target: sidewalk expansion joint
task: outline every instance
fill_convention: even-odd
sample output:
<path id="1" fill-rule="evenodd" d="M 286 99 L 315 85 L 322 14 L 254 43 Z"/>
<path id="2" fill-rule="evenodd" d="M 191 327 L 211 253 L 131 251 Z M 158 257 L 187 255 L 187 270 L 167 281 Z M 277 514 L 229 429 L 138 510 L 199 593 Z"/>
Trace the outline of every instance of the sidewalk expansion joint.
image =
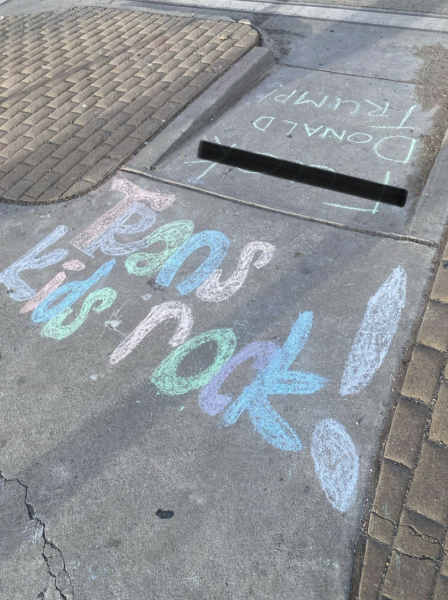
<path id="1" fill-rule="evenodd" d="M 418 82 L 414 80 L 407 80 L 395 79 L 380 77 L 373 75 L 364 75 L 357 73 L 353 73 L 345 71 L 341 71 L 326 69 L 319 69 L 315 67 L 302 67 L 298 65 L 284 63 L 277 61 L 275 62 L 278 66 L 291 68 L 304 70 L 309 71 L 314 71 L 326 73 L 333 74 L 348 76 L 355 78 L 360 78 L 373 80 L 380 81 L 389 81 L 395 83 L 406 84 L 410 84 L 416 86 L 424 87 L 424 84 Z"/>
<path id="2" fill-rule="evenodd" d="M 29 520 L 37 523 L 42 530 L 43 547 L 42 550 L 42 558 L 45 563 L 50 577 L 54 582 L 55 588 L 62 600 L 73 600 L 75 596 L 73 587 L 69 572 L 67 570 L 65 561 L 61 551 L 53 541 L 49 540 L 47 536 L 45 523 L 39 518 L 36 515 L 34 507 L 28 499 L 28 486 L 16 478 L 7 479 L 0 470 L 0 479 L 7 483 L 15 483 L 25 489 L 24 500 Z M 53 562 L 55 558 L 62 563 L 62 568 L 55 571 Z M 38 598 L 44 600 L 46 590 L 38 593 Z"/>
<path id="3" fill-rule="evenodd" d="M 431 241 L 395 233 L 391 232 L 373 231 L 354 227 L 335 222 L 308 216 L 247 201 L 208 190 L 203 189 L 187 184 L 162 178 L 139 170 L 128 167 L 122 167 L 120 170 L 125 173 L 137 175 L 151 180 L 196 192 L 216 198 L 267 211 L 273 213 L 291 217 L 310 222 L 321 224 L 356 233 L 360 233 L 376 237 L 391 239 L 402 242 L 408 242 L 417 244 L 436 249 L 439 245 Z"/>

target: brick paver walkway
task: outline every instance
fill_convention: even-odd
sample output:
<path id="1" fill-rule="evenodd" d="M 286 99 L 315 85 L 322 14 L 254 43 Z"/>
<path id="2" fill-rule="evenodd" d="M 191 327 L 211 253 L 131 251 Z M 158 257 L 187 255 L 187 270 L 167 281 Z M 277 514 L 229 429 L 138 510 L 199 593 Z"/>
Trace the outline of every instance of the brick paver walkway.
<path id="1" fill-rule="evenodd" d="M 89 7 L 64 12 L 5 17 L 0 23 L 0 194 L 3 200 L 23 203 L 46 202 L 65 199 L 86 192 L 127 160 L 149 139 L 238 59 L 258 43 L 258 33 L 246 24 Z"/>
<path id="2" fill-rule="evenodd" d="M 354 596 L 360 600 L 448 600 L 448 370 L 448 246 L 446 246 L 408 367 L 385 447 L 378 483 L 369 521 L 359 589 L 354 591 Z"/>

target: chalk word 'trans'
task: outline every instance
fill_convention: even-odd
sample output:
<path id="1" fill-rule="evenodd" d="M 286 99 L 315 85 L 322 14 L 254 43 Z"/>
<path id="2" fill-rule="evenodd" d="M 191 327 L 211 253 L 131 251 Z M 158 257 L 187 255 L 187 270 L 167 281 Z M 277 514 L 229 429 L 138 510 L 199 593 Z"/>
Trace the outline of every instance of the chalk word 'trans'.
<path id="1" fill-rule="evenodd" d="M 196 289 L 197 296 L 202 300 L 210 302 L 219 302 L 227 299 L 238 291 L 246 280 L 252 262 L 258 270 L 270 262 L 275 252 L 275 246 L 266 242 L 254 241 L 247 244 L 241 252 L 237 266 L 233 274 L 224 282 L 220 282 L 222 270 L 212 268 L 222 262 L 226 254 L 230 241 L 220 232 L 205 231 L 191 237 L 195 225 L 190 221 L 178 221 L 161 226 L 144 240 L 148 248 L 159 242 L 165 242 L 165 250 L 155 253 L 145 251 L 136 253 L 128 257 L 125 264 L 128 273 L 143 276 L 151 276 L 159 272 L 156 283 L 164 285 L 170 284 L 176 272 L 182 263 L 194 252 L 201 247 L 208 246 L 212 251 L 210 256 L 192 276 L 177 287 L 183 295 L 188 293 L 198 284 L 198 280 L 206 279 Z M 254 261 L 258 253 L 262 254 Z"/>
<path id="2" fill-rule="evenodd" d="M 113 179 L 109 189 L 120 192 L 123 197 L 121 201 L 97 219 L 88 227 L 72 239 L 70 243 L 75 247 L 83 252 L 90 247 L 90 244 L 104 233 L 111 227 L 114 227 L 118 219 L 121 219 L 123 215 L 129 211 L 136 202 L 146 202 L 153 211 L 159 212 L 169 207 L 176 199 L 173 194 L 163 194 L 159 192 L 147 191 L 127 180 L 121 179 Z M 123 219 L 120 224 L 123 225 Z"/>

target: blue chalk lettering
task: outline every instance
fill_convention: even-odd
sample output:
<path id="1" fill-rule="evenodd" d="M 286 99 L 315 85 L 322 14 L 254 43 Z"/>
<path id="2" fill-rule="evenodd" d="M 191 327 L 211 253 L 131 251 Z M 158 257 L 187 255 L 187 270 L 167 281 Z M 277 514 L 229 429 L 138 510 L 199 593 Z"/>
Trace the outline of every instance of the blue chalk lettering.
<path id="1" fill-rule="evenodd" d="M 58 288 L 40 303 L 33 312 L 32 317 L 33 322 L 38 323 L 46 322 L 54 317 L 67 308 L 71 306 L 82 296 L 96 283 L 102 278 L 106 277 L 110 273 L 117 260 L 112 259 L 100 267 L 91 277 L 84 281 L 76 281 L 68 283 Z M 54 305 L 55 301 L 61 297 L 64 297 L 58 304 Z"/>
<path id="2" fill-rule="evenodd" d="M 324 419 L 317 424 L 312 434 L 311 453 L 315 466 L 315 471 L 321 486 L 328 500 L 334 508 L 343 513 L 350 509 L 356 499 L 359 473 L 359 459 L 352 439 L 341 423 L 331 419 Z"/>
<path id="3" fill-rule="evenodd" d="M 6 269 L 0 273 L 0 282 L 12 290 L 10 297 L 16 301 L 22 301 L 31 299 L 37 292 L 20 277 L 20 273 L 26 270 L 41 269 L 64 260 L 68 254 L 67 250 L 63 249 L 53 250 L 46 254 L 40 255 L 46 248 L 54 243 L 65 235 L 68 230 L 66 226 L 60 225 L 40 242 Z"/>
<path id="4" fill-rule="evenodd" d="M 327 380 L 320 375 L 298 371 L 290 371 L 289 368 L 304 347 L 312 326 L 313 314 L 310 310 L 299 315 L 291 330 L 290 334 L 282 347 L 277 349 L 272 359 L 265 369 L 261 371 L 250 385 L 245 388 L 239 398 L 228 407 L 223 416 L 223 422 L 226 427 L 235 423 L 243 412 L 247 410 L 256 431 L 262 435 L 268 443 L 280 449 L 297 452 L 302 448 L 302 444 L 297 434 L 291 426 L 274 410 L 269 402 L 268 397 L 275 394 L 287 395 L 296 394 L 311 394 L 320 390 L 326 385 Z"/>
<path id="5" fill-rule="evenodd" d="M 211 251 L 206 260 L 188 277 L 176 286 L 181 295 L 186 295 L 194 290 L 212 274 L 219 266 L 226 255 L 231 241 L 222 232 L 209 230 L 196 234 L 186 241 L 168 261 L 160 272 L 156 280 L 157 284 L 168 287 L 181 266 L 190 255 L 196 250 L 207 245 Z"/>

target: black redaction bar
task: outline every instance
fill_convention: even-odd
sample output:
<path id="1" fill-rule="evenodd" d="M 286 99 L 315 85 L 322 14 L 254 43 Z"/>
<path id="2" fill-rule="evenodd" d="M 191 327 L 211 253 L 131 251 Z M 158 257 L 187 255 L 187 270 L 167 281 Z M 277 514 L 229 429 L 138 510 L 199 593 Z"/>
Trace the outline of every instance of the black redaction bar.
<path id="1" fill-rule="evenodd" d="M 378 183 L 367 180 L 304 165 L 243 150 L 221 145 L 206 141 L 201 141 L 198 150 L 198 158 L 272 176 L 322 188 L 379 202 L 404 208 L 407 198 L 407 190 L 405 189 Z"/>

